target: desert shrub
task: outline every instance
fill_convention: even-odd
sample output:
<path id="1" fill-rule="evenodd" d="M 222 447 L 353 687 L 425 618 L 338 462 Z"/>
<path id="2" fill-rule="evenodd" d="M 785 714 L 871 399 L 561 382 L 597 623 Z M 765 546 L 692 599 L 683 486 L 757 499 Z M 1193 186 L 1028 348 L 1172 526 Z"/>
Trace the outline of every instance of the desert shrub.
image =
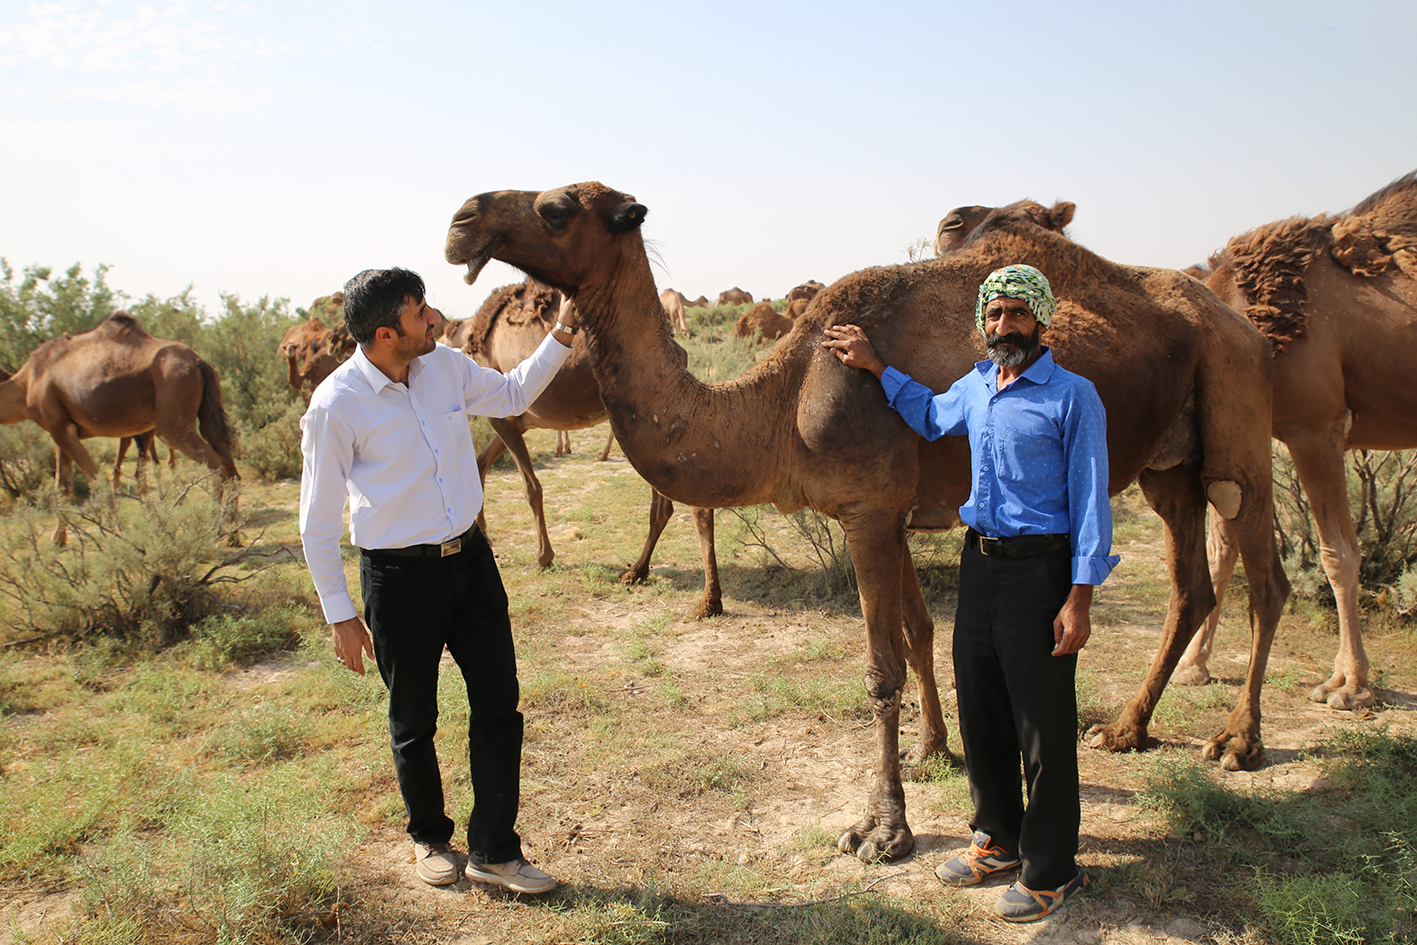
<path id="1" fill-rule="evenodd" d="M 244 434 L 241 443 L 242 463 L 266 479 L 282 479 L 297 478 L 301 475 L 302 464 L 300 420 L 306 408 L 305 402 L 297 398 L 286 403 L 284 411 L 258 428 Z"/>
<path id="2" fill-rule="evenodd" d="M 29 505 L 17 505 L 2 536 L 9 559 L 0 566 L 0 597 L 17 616 L 11 621 L 34 634 L 80 638 L 88 635 L 112 637 L 152 646 L 163 646 L 186 634 L 192 625 L 226 606 L 220 588 L 252 578 L 260 570 L 235 573 L 248 559 L 262 557 L 250 547 L 224 551 L 218 545 L 231 531 L 229 516 L 234 490 L 228 488 L 225 502 L 217 499 L 212 476 L 193 483 L 166 482 L 141 499 L 126 500 L 116 516 L 104 501 L 59 510 L 69 524 L 69 544 L 61 549 L 52 545 L 53 516 Z"/>
<path id="3" fill-rule="evenodd" d="M 55 449 L 53 439 L 39 425 L 29 422 L 0 426 L 0 488 L 12 499 L 31 495 L 44 486 L 52 482 L 54 477 Z"/>
<path id="4" fill-rule="evenodd" d="M 221 613 L 208 616 L 193 626 L 190 640 L 184 647 L 188 660 L 201 669 L 217 670 L 231 664 L 247 666 L 274 652 L 298 648 L 302 640 L 299 628 L 303 622 L 305 611 L 291 604 L 248 614 Z"/>
<path id="5" fill-rule="evenodd" d="M 1348 496 L 1361 549 L 1360 583 L 1368 590 L 1392 600 L 1398 610 L 1410 615 L 1417 611 L 1417 451 L 1357 451 L 1351 452 L 1346 465 Z M 1322 567 L 1321 552 L 1310 505 L 1300 484 L 1286 446 L 1274 443 L 1275 513 L 1280 552 L 1296 596 L 1316 599 L 1333 604 L 1333 596 Z"/>

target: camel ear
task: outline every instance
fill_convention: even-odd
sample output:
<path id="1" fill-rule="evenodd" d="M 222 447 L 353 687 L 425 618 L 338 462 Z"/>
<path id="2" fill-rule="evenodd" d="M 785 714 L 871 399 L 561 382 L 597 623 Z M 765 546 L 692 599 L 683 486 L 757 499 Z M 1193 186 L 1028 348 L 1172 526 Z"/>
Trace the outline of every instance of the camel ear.
<path id="1" fill-rule="evenodd" d="M 639 227 L 643 222 L 647 213 L 647 208 L 637 203 L 632 202 L 617 208 L 611 217 L 609 226 L 611 231 L 618 234 L 628 232 Z"/>
<path id="2" fill-rule="evenodd" d="M 1075 210 L 1075 204 L 1071 202 L 1058 202 L 1049 213 L 1049 218 L 1053 229 L 1057 232 L 1061 232 L 1072 221 Z"/>

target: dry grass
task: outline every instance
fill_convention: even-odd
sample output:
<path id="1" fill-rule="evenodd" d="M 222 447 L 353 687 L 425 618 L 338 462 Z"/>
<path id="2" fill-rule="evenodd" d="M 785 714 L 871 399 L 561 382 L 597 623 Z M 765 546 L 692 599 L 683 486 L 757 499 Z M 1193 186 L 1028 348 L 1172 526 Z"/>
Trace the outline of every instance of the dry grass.
<path id="1" fill-rule="evenodd" d="M 1026 933 L 988 918 L 997 886 L 945 893 L 931 875 L 938 861 L 967 841 L 968 787 L 958 773 L 940 768 L 906 788 L 917 850 L 899 864 L 865 865 L 834 853 L 837 834 L 857 817 L 869 782 L 873 736 L 862 690 L 862 630 L 854 596 L 825 594 L 812 557 L 786 521 L 761 518 L 785 567 L 742 541 L 728 515 L 719 518 L 726 614 L 706 622 L 686 619 L 702 588 L 697 539 L 684 508 L 665 531 L 648 585 L 627 588 L 617 578 L 643 542 L 650 493 L 617 451 L 599 464 L 602 430 L 575 434 L 577 454 L 556 460 L 551 433 L 532 433 L 557 563 L 538 573 L 529 513 L 516 471 L 499 467 L 488 479 L 487 522 L 512 602 L 527 723 L 521 826 L 529 856 L 564 880 L 559 891 L 538 901 L 457 886 L 432 890 L 413 878 L 388 753 L 378 677 L 357 678 L 334 665 L 301 570 L 284 564 L 274 585 L 306 615 L 296 624 L 304 646 L 254 665 L 213 670 L 184 646 L 136 663 L 106 660 L 100 650 L 5 651 L 0 670 L 0 942 L 245 940 L 619 942 L 1024 942 Z M 1176 834 L 1161 815 L 1136 801 L 1160 759 L 1189 758 L 1227 713 L 1248 652 L 1241 589 L 1231 596 L 1213 664 L 1222 681 L 1200 690 L 1168 690 L 1153 730 L 1160 746 L 1149 754 L 1111 756 L 1083 748 L 1083 862 L 1094 872 L 1094 892 L 1067 908 L 1068 927 L 1109 938 L 1135 920 L 1152 929 L 1248 941 L 1245 866 L 1216 866 L 1213 846 Z M 1307 687 L 1326 675 L 1335 643 L 1321 611 L 1285 616 L 1263 707 L 1271 767 L 1220 779 L 1238 792 L 1314 787 L 1317 748 L 1334 729 L 1410 728 L 1417 674 L 1408 630 L 1376 622 L 1369 644 L 1386 701 L 1366 717 L 1340 716 L 1306 702 Z M 1131 492 L 1118 502 L 1121 566 L 1098 599 L 1095 637 L 1081 659 L 1084 720 L 1110 720 L 1131 695 L 1156 645 L 1166 595 L 1157 527 Z M 464 763 L 466 708 L 453 674 L 445 674 L 439 741 L 452 817 L 465 818 L 471 800 Z M 298 883 L 255 887 L 286 896 L 272 915 L 234 915 L 244 887 L 232 871 L 187 872 L 178 863 L 217 856 L 259 874 L 300 866 Z M 296 483 L 249 483 L 243 501 L 275 543 L 295 543 Z M 951 705 L 948 630 L 953 605 L 947 561 L 928 595 L 937 624 L 940 685 Z M 904 714 L 902 744 L 914 744 L 920 723 L 913 703 Z"/>

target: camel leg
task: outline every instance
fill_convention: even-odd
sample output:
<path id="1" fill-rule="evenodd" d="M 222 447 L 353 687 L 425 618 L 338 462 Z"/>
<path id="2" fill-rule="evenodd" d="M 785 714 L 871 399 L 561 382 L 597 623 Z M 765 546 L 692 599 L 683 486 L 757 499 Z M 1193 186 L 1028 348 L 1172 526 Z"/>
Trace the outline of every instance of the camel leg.
<path id="1" fill-rule="evenodd" d="M 719 575 L 716 557 L 714 515 L 714 509 L 695 507 L 691 509 L 700 543 L 705 573 L 705 588 L 700 601 L 692 613 L 695 620 L 723 614 Z"/>
<path id="2" fill-rule="evenodd" d="M 1222 731 L 1208 740 L 1202 750 L 1203 758 L 1219 761 L 1226 770 L 1254 770 L 1264 762 L 1264 751 L 1261 738 L 1260 695 L 1269 655 L 1284 603 L 1289 593 L 1289 584 L 1278 559 L 1273 522 L 1272 482 L 1267 475 L 1258 486 L 1258 495 L 1246 503 L 1232 524 L 1238 541 L 1249 588 L 1249 610 L 1252 638 L 1251 652 L 1245 686 Z"/>
<path id="3" fill-rule="evenodd" d="M 615 439 L 615 435 L 613 429 L 612 429 L 607 440 L 606 445 L 599 458 L 599 461 L 607 461 L 612 447 L 614 445 Z"/>
<path id="4" fill-rule="evenodd" d="M 1363 643 L 1358 601 L 1361 550 L 1346 491 L 1346 454 L 1342 428 L 1311 436 L 1290 437 L 1287 441 L 1298 477 L 1313 510 L 1323 566 L 1335 596 L 1339 623 L 1339 644 L 1331 677 L 1311 691 L 1310 699 L 1338 710 L 1348 710 L 1373 705 L 1375 697 L 1368 684 L 1369 663 Z"/>
<path id="5" fill-rule="evenodd" d="M 120 488 L 121 478 L 121 467 L 132 439 L 131 437 L 120 437 L 116 458 L 114 464 L 112 479 L 112 486 L 115 491 Z M 142 454 L 140 449 L 140 465 Z"/>
<path id="6" fill-rule="evenodd" d="M 513 420 L 489 418 L 489 422 L 511 454 L 524 481 L 527 498 L 537 525 L 538 539 L 538 566 L 543 569 L 549 568 L 555 557 L 550 541 L 543 506 L 543 489 L 535 472 L 521 429 Z"/>
<path id="7" fill-rule="evenodd" d="M 500 436 L 494 434 L 491 440 L 477 455 L 477 461 L 480 483 L 485 497 L 486 489 L 486 472 L 490 467 L 506 450 L 506 446 Z M 475 521 L 480 531 L 486 536 L 487 532 L 485 521 L 485 498 L 482 508 L 480 508 Z"/>
<path id="8" fill-rule="evenodd" d="M 1206 563 L 1205 542 L 1205 498 L 1196 466 L 1179 465 L 1166 470 L 1145 470 L 1138 477 L 1149 505 L 1163 519 L 1171 588 L 1161 644 L 1140 690 L 1114 723 L 1095 726 L 1088 731 L 1091 746 L 1117 752 L 1143 750 L 1149 742 L 1148 725 L 1166 684 L 1183 651 L 1205 616 L 1215 608 L 1215 597 Z"/>
<path id="9" fill-rule="evenodd" d="M 932 756 L 941 755 L 953 766 L 959 767 L 960 763 L 950 750 L 936 681 L 934 657 L 934 625 L 921 591 L 913 562 L 907 547 L 902 575 L 902 609 L 908 663 L 916 678 L 922 718 L 922 740 L 912 749 L 902 755 L 902 763 L 911 766 L 918 765 Z"/>
<path id="10" fill-rule="evenodd" d="M 876 742 L 875 773 L 863 816 L 839 837 L 838 848 L 867 862 L 903 856 L 913 850 L 914 838 L 906 819 L 899 749 L 899 721 L 907 658 L 902 615 L 902 569 L 907 558 L 904 529 L 904 515 L 879 509 L 843 520 L 858 581 L 867 634 L 865 685 L 875 722 Z"/>
<path id="11" fill-rule="evenodd" d="M 77 426 L 71 422 L 59 425 L 48 430 L 56 445 L 56 474 L 55 481 L 56 497 L 67 501 L 72 496 L 73 462 L 76 461 L 90 483 L 98 484 L 99 480 L 97 465 L 79 438 Z M 67 542 L 67 524 L 61 512 L 53 539 L 55 545 L 64 546 Z"/>
<path id="12" fill-rule="evenodd" d="M 1210 515 L 1208 546 L 1208 557 L 1211 562 L 1211 579 L 1216 599 L 1216 606 L 1207 617 L 1201 629 L 1192 639 L 1171 677 L 1172 683 L 1180 685 L 1206 685 L 1211 679 L 1208 664 L 1223 605 L 1239 554 L 1239 549 L 1232 524 L 1220 515 Z"/>
<path id="13" fill-rule="evenodd" d="M 571 455 L 573 451 L 568 431 L 564 431 L 556 430 L 557 442 L 554 456 L 559 457 Z"/>

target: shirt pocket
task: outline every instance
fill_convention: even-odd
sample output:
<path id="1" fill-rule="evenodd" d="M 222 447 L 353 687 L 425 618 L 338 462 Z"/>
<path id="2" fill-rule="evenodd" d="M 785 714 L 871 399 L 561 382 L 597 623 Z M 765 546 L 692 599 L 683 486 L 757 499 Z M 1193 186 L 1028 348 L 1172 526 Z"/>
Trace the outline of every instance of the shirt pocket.
<path id="1" fill-rule="evenodd" d="M 470 428 L 469 415 L 463 407 L 458 408 L 444 415 L 443 422 L 445 441 L 449 457 L 455 457 L 464 452 L 473 449 L 473 441 Z"/>
<path id="2" fill-rule="evenodd" d="M 1063 455 L 1061 438 L 1056 424 L 1050 417 L 1031 411 L 1020 411 L 997 428 L 998 455 L 997 460 L 1000 478 L 1011 482 L 1036 484 L 1065 481 L 1066 473 L 1063 467 Z"/>

